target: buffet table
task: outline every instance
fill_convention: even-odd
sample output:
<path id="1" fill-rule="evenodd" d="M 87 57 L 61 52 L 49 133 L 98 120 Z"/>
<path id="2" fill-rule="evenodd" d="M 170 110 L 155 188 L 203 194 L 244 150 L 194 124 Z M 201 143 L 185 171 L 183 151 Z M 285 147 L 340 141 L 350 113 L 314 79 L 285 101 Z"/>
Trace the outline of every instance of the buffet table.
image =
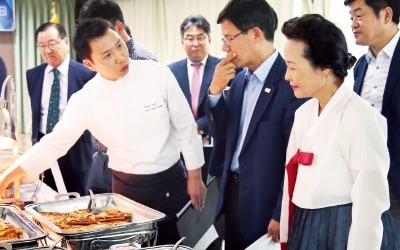
<path id="1" fill-rule="evenodd" d="M 86 209 L 89 200 L 89 196 L 69 198 L 68 194 L 61 195 L 43 183 L 38 190 L 36 190 L 38 184 L 36 183 L 22 184 L 20 189 L 21 197 L 19 204 L 13 204 L 20 208 L 25 215 L 47 233 L 43 238 L 38 241 L 38 246 L 43 247 L 57 246 L 60 249 L 82 250 L 94 246 L 96 247 L 92 249 L 137 249 L 135 248 L 124 248 L 125 246 L 116 247 L 118 243 L 129 242 L 131 243 L 138 242 L 143 245 L 144 249 L 165 249 L 161 246 L 155 246 L 151 247 L 151 241 L 157 234 L 156 222 L 162 219 L 165 215 L 157 211 L 130 200 L 122 196 L 113 193 L 95 195 L 98 207 L 117 206 L 123 210 L 131 212 L 135 216 L 131 223 L 124 229 L 119 231 L 120 227 L 115 229 L 99 232 L 98 230 L 75 234 L 70 233 L 54 226 L 54 225 L 43 220 L 37 212 L 44 211 L 51 211 L 66 212 L 77 209 Z M 181 235 L 187 237 L 180 249 L 204 249 L 215 238 L 215 234 L 211 236 L 207 230 L 212 223 L 212 216 L 208 213 L 212 211 L 215 204 L 210 200 L 215 200 L 215 193 L 213 189 L 214 184 L 208 186 L 210 192 L 208 196 L 208 208 L 200 213 L 190 208 L 183 209 L 178 225 Z M 203 223 L 193 223 L 192 217 L 199 219 L 201 217 L 210 217 L 210 222 L 202 219 Z M 206 227 L 193 235 L 193 228 L 199 228 L 201 225 Z M 34 200 L 35 189 L 37 192 Z M 166 249 L 171 249 L 170 245 Z"/>

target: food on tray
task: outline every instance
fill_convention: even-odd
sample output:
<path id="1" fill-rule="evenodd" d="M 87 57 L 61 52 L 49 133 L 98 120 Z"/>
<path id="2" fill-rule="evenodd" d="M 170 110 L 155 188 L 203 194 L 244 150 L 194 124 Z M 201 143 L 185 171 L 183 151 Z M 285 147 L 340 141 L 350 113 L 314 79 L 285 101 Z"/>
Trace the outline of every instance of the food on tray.
<path id="1" fill-rule="evenodd" d="M 130 213 L 125 213 L 115 208 L 111 208 L 107 207 L 108 208 L 104 208 L 102 212 L 99 214 L 95 216 L 97 221 L 103 222 L 107 221 L 120 220 L 128 220 L 131 218 L 132 214 Z"/>
<path id="2" fill-rule="evenodd" d="M 14 226 L 8 223 L 3 219 L 0 218 L 0 240 L 12 240 L 21 239 L 23 233 L 22 228 L 17 228 Z"/>
<path id="3" fill-rule="evenodd" d="M 68 231 L 76 232 L 108 227 L 113 226 L 127 224 L 130 220 L 132 216 L 132 213 L 127 213 L 123 212 L 116 208 L 106 207 L 99 215 L 95 215 L 83 209 L 74 211 L 69 213 L 47 212 L 41 212 L 39 213 L 61 229 Z"/>
<path id="4" fill-rule="evenodd" d="M 79 210 L 68 213 L 68 215 L 66 218 L 66 223 L 70 225 L 84 225 L 95 224 L 99 221 L 96 220 L 96 215 L 95 215 L 91 213 L 86 210 Z"/>

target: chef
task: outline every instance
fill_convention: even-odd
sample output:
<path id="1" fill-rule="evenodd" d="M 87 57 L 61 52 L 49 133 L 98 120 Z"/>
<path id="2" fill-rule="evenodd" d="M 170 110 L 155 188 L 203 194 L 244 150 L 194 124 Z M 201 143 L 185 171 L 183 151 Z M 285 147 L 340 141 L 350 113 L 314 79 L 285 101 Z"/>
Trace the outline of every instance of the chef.
<path id="1" fill-rule="evenodd" d="M 160 63 L 152 61 L 133 61 L 129 59 L 128 48 L 109 21 L 97 18 L 80 23 L 72 41 L 77 54 L 89 69 L 97 71 L 97 75 L 80 90 L 71 97 L 62 117 L 53 130 L 23 155 L 0 176 L 0 195 L 12 181 L 27 175 L 36 179 L 40 173 L 49 168 L 56 159 L 65 154 L 85 130 L 89 130 L 95 137 L 108 146 L 109 166 L 113 171 L 113 191 L 166 214 L 167 218 L 158 225 L 158 244 L 169 244 L 177 242 L 180 238 L 176 225 L 176 215 L 190 199 L 194 208 L 200 211 L 204 206 L 206 189 L 201 177 L 201 167 L 204 163 L 201 137 L 197 134 L 195 122 L 188 104 L 174 77 L 169 68 Z M 185 167 L 180 159 L 181 151 L 185 161 Z"/>

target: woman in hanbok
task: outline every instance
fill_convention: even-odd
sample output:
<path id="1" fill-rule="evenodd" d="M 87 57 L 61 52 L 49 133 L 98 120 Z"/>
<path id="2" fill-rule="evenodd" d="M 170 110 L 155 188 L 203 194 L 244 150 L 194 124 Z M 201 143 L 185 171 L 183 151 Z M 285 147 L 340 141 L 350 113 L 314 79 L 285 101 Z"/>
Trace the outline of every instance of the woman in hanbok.
<path id="1" fill-rule="evenodd" d="M 339 28 L 318 14 L 310 14 L 291 19 L 284 23 L 282 30 L 287 39 L 284 49 L 287 71 L 285 77 L 290 83 L 297 98 L 313 97 L 297 110 L 287 150 L 287 163 L 284 184 L 280 228 L 282 249 L 310 250 L 339 249 L 363 250 L 386 249 L 399 249 L 395 222 L 388 210 L 390 203 L 387 177 L 389 165 L 389 156 L 387 146 L 387 130 L 385 118 L 351 90 L 353 85 L 343 82 L 356 59 L 348 53 L 345 37 Z"/>

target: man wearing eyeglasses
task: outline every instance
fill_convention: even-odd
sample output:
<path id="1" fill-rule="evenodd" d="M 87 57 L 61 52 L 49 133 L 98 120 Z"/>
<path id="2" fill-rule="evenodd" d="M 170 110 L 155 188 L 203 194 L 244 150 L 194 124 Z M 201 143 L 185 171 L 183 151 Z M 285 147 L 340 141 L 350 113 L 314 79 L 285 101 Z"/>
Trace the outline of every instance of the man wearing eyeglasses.
<path id="1" fill-rule="evenodd" d="M 208 165 L 213 145 L 212 139 L 209 135 L 205 113 L 205 105 L 208 87 L 210 85 L 215 68 L 220 59 L 209 55 L 209 49 L 211 40 L 210 35 L 211 31 L 209 22 L 201 15 L 191 15 L 184 20 L 180 26 L 181 42 L 187 58 L 181 60 L 168 65 L 176 78 L 190 106 L 197 125 L 197 131 L 203 138 L 203 147 L 205 159 L 205 164 L 202 168 L 203 183 L 207 183 Z"/>
<path id="2" fill-rule="evenodd" d="M 210 85 L 215 68 L 220 59 L 209 54 L 209 49 L 211 41 L 210 35 L 211 31 L 209 22 L 201 15 L 190 15 L 180 24 L 181 44 L 187 56 L 186 58 L 172 63 L 168 65 L 178 82 L 190 106 L 197 125 L 197 130 L 203 139 L 203 148 L 205 163 L 202 167 L 202 174 L 203 182 L 207 183 L 208 175 L 215 176 L 219 180 L 222 163 L 217 161 L 218 157 L 224 151 L 222 142 L 215 142 L 209 133 L 206 117 L 205 103 L 207 102 L 207 92 Z M 208 249 L 220 249 L 222 243 L 223 229 L 219 226 L 223 220 L 221 220 L 215 225 L 218 231 L 219 237 Z"/>
<path id="3" fill-rule="evenodd" d="M 29 95 L 31 100 L 32 120 L 32 144 L 36 143 L 48 133 L 52 131 L 53 127 L 52 123 L 56 123 L 62 116 L 64 110 L 71 95 L 81 89 L 95 74 L 82 64 L 70 59 L 69 53 L 70 47 L 70 43 L 63 25 L 48 22 L 39 26 L 35 33 L 36 45 L 42 56 L 44 63 L 34 68 L 27 70 L 26 75 Z M 67 192 L 77 192 L 81 195 L 87 194 L 86 185 L 92 160 L 92 146 L 90 133 L 86 131 L 69 151 L 55 163 L 53 169 L 44 171 L 44 182 L 55 190 L 62 192 L 56 187 L 62 187 L 62 184 L 56 176 L 57 185 L 53 173 L 58 173 L 58 166 Z M 58 95 L 58 101 L 55 105 L 50 104 Z"/>
<path id="4" fill-rule="evenodd" d="M 244 249 L 263 235 L 268 234 L 275 242 L 279 242 L 279 227 L 281 204 L 281 190 L 285 167 L 286 148 L 296 109 L 305 101 L 296 99 L 289 84 L 285 79 L 286 66 L 282 56 L 274 49 L 273 41 L 278 22 L 276 13 L 270 5 L 264 0 L 255 1 L 230 1 L 219 14 L 217 23 L 221 25 L 222 39 L 222 49 L 227 55 L 217 66 L 209 90 L 209 97 L 207 115 L 211 135 L 217 139 L 226 139 L 225 159 L 217 208 L 216 217 L 225 212 L 225 249 Z M 229 81 L 231 81 L 229 91 L 224 90 Z M 245 68 L 239 73 L 235 72 L 236 68 Z"/>

